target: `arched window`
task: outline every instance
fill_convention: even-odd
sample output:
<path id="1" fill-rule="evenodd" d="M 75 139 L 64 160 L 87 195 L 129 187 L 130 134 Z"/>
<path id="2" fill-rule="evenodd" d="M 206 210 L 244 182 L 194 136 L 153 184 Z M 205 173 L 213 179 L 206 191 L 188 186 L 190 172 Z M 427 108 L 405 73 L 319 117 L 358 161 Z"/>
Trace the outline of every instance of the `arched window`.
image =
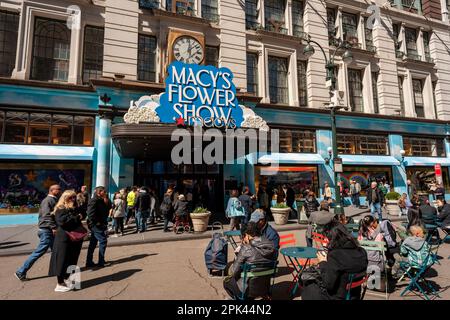
<path id="1" fill-rule="evenodd" d="M 48 81 L 52 80 L 57 81 L 67 81 L 68 77 L 70 50 L 70 43 L 71 33 L 65 22 L 41 18 L 36 18 L 35 23 L 31 75 L 31 79 L 36 80 Z"/>

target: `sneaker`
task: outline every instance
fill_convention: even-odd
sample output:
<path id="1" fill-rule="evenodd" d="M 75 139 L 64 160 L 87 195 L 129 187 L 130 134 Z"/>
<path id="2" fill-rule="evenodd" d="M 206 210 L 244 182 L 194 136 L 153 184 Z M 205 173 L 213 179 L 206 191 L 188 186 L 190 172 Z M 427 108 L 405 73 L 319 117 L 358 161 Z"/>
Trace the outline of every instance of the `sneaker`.
<path id="1" fill-rule="evenodd" d="M 14 274 L 15 276 L 18 280 L 23 281 L 27 280 L 26 277 L 27 276 L 18 272 L 15 272 Z"/>
<path id="2" fill-rule="evenodd" d="M 58 284 L 54 290 L 56 292 L 67 292 L 72 290 L 71 288 L 66 286 L 67 285 L 62 285 Z"/>

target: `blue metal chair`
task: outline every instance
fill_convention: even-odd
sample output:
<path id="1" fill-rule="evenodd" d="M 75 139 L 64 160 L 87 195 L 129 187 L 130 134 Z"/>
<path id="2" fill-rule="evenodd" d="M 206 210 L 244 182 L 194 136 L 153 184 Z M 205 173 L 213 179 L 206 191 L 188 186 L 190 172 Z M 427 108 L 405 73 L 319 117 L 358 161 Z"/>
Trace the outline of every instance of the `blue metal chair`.
<path id="1" fill-rule="evenodd" d="M 351 291 L 356 288 L 361 287 L 362 292 L 361 293 L 359 299 L 363 301 L 367 287 L 367 281 L 369 277 L 365 270 L 364 272 L 360 273 L 355 273 L 349 274 L 349 281 L 347 285 L 346 284 L 346 289 L 347 291 L 345 300 L 351 300 Z"/>
<path id="2" fill-rule="evenodd" d="M 273 261 L 275 262 L 264 264 L 253 264 L 245 263 L 242 268 L 241 279 L 242 277 L 243 283 L 242 291 L 238 299 L 243 301 L 247 299 L 250 292 L 250 286 L 251 285 L 247 285 L 247 280 L 249 280 L 249 284 L 251 279 L 254 279 L 260 277 L 270 277 L 269 283 L 269 287 L 267 291 L 267 295 L 264 295 L 264 297 L 269 297 L 271 300 L 272 291 L 272 287 L 273 287 L 277 271 L 277 267 L 278 261 Z M 256 298 L 255 296 L 251 298 Z"/>
<path id="3" fill-rule="evenodd" d="M 404 276 L 407 276 L 410 280 L 409 284 L 403 291 L 399 296 L 404 296 L 409 290 L 420 297 L 422 296 L 413 290 L 417 288 L 426 300 L 430 300 L 426 293 L 424 289 L 419 283 L 424 283 L 431 291 L 433 296 L 440 297 L 438 293 L 430 284 L 425 278 L 426 272 L 432 267 L 435 262 L 432 256 L 431 248 L 428 254 L 419 268 L 412 267 L 408 262 L 400 262 L 400 267 L 404 272 Z M 430 258 L 432 262 L 428 265 Z"/>

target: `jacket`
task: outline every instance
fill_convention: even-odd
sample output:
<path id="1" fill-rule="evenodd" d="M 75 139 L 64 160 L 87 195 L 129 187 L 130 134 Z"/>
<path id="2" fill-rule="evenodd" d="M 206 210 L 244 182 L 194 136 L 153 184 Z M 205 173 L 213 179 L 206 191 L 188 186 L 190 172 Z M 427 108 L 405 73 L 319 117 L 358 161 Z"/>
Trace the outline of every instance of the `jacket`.
<path id="1" fill-rule="evenodd" d="M 305 198 L 305 203 L 304 203 L 307 216 L 309 217 L 311 213 L 318 210 L 319 204 L 319 203 L 315 197 L 309 197 L 309 196 Z"/>
<path id="2" fill-rule="evenodd" d="M 308 218 L 309 224 L 306 233 L 306 237 L 308 238 L 312 238 L 312 231 L 315 229 L 320 233 L 325 225 L 331 223 L 334 217 L 334 214 L 328 211 L 316 211 L 311 213 L 310 217 Z"/>
<path id="3" fill-rule="evenodd" d="M 261 235 L 266 239 L 272 241 L 274 246 L 274 248 L 278 253 L 280 238 L 278 232 L 271 226 L 266 221 L 266 224 L 261 231 Z"/>
<path id="4" fill-rule="evenodd" d="M 360 273 L 366 271 L 368 264 L 367 253 L 363 248 L 354 246 L 349 240 L 340 248 L 330 249 L 327 256 L 327 261 L 321 262 L 319 264 L 319 268 L 323 284 L 330 299 L 335 300 L 341 300 L 345 299 L 347 291 L 346 286 L 348 282 L 349 273 Z M 360 288 L 354 288 L 351 294 L 352 297 L 359 296 Z"/>
<path id="5" fill-rule="evenodd" d="M 188 215 L 188 203 L 187 201 L 177 200 L 174 207 L 176 217 L 177 216 L 184 216 Z"/>
<path id="6" fill-rule="evenodd" d="M 380 203 L 380 204 L 384 203 L 384 195 L 382 191 L 377 187 L 376 186 L 375 190 L 377 197 L 377 199 L 372 199 L 372 188 L 369 188 L 367 191 L 367 200 L 369 204 L 376 203 Z"/>
<path id="7" fill-rule="evenodd" d="M 120 199 L 116 199 L 114 200 L 113 209 L 113 217 L 116 218 L 121 218 L 125 217 L 125 204 L 124 200 Z"/>
<path id="8" fill-rule="evenodd" d="M 380 251 L 370 250 L 368 252 L 367 250 L 368 264 L 371 266 L 376 266 L 380 269 L 378 270 L 384 271 L 383 255 Z M 358 237 L 359 241 L 363 240 L 374 241 L 381 241 L 385 242 L 384 237 L 381 228 L 380 224 L 376 229 L 370 229 L 369 234 L 365 235 L 360 234 Z"/>
<path id="9" fill-rule="evenodd" d="M 266 192 L 262 192 L 258 195 L 258 199 L 259 207 L 262 208 L 268 208 L 269 206 L 269 197 L 267 193 Z"/>
<path id="10" fill-rule="evenodd" d="M 446 203 L 443 207 L 439 209 L 438 219 L 442 224 L 442 226 L 450 228 L 450 204 Z"/>
<path id="11" fill-rule="evenodd" d="M 245 211 L 245 214 L 250 215 L 252 211 L 252 208 L 253 202 L 251 198 L 248 194 L 241 194 L 238 199 L 241 203 L 241 204 Z"/>
<path id="12" fill-rule="evenodd" d="M 293 189 L 289 187 L 286 191 L 286 204 L 290 207 L 292 207 L 295 201 L 295 193 Z"/>
<path id="13" fill-rule="evenodd" d="M 331 198 L 332 196 L 332 192 L 330 187 L 326 187 L 324 190 L 324 195 L 323 193 L 324 198 Z"/>
<path id="14" fill-rule="evenodd" d="M 413 236 L 409 236 L 411 237 L 406 238 L 402 244 L 400 248 L 401 254 L 408 256 L 408 261 L 411 266 L 416 268 L 420 268 L 424 262 L 429 253 L 430 249 L 429 245 L 426 242 L 423 238 Z M 427 267 L 433 263 L 432 259 L 428 259 Z"/>
<path id="15" fill-rule="evenodd" d="M 127 205 L 128 207 L 133 208 L 135 204 L 136 196 L 136 195 L 134 191 L 130 191 L 127 195 Z"/>
<path id="16" fill-rule="evenodd" d="M 163 200 L 162 204 L 161 202 L 160 211 L 161 211 L 163 215 L 168 215 L 171 213 L 172 209 L 172 201 L 171 197 L 167 194 L 165 194 Z"/>
<path id="17" fill-rule="evenodd" d="M 144 190 L 140 190 L 136 198 L 135 207 L 136 210 L 140 212 L 149 211 L 150 209 L 151 202 L 151 198 L 150 194 L 146 191 Z"/>
<path id="18" fill-rule="evenodd" d="M 356 184 L 350 184 L 350 194 L 353 195 L 359 194 L 361 191 L 361 185 L 358 183 L 354 183 Z"/>
<path id="19" fill-rule="evenodd" d="M 47 195 L 42 201 L 39 210 L 39 218 L 38 227 L 41 229 L 56 229 L 57 227 L 56 220 L 55 222 L 55 217 L 52 213 L 57 202 L 57 198 L 53 196 L 49 195 Z"/>
<path id="20" fill-rule="evenodd" d="M 227 207 L 226 210 L 226 216 L 229 218 L 243 216 L 245 216 L 245 210 L 241 204 L 241 202 L 235 197 L 231 197 L 228 201 Z"/>
<path id="21" fill-rule="evenodd" d="M 230 269 L 230 275 L 236 279 L 238 287 L 242 292 L 243 286 L 243 280 L 241 277 L 242 268 L 245 263 L 256 264 L 270 264 L 275 262 L 277 255 L 272 242 L 262 237 L 255 237 L 250 244 L 246 244 L 242 245 Z M 249 288 L 249 297 L 255 297 L 265 295 L 270 285 L 270 278 L 266 277 L 257 277 L 259 278 L 246 279 L 246 288 Z M 258 271 L 258 268 L 257 268 L 252 271 Z"/>
<path id="22" fill-rule="evenodd" d="M 91 230 L 93 226 L 97 226 L 101 229 L 107 229 L 107 220 L 109 215 L 109 211 L 111 207 L 110 202 L 106 203 L 104 199 L 95 194 L 89 201 L 87 209 L 87 215 L 88 225 Z"/>
<path id="23" fill-rule="evenodd" d="M 421 205 L 419 208 L 419 214 L 423 223 L 426 224 L 436 224 L 437 220 L 437 212 L 436 208 L 432 207 L 431 205 L 425 204 L 426 205 Z"/>

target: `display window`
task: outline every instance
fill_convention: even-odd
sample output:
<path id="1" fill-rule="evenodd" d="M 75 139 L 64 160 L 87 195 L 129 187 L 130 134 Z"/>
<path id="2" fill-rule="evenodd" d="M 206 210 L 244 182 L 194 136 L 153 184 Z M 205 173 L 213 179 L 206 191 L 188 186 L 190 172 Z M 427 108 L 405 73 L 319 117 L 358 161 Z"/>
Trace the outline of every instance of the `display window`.
<path id="1" fill-rule="evenodd" d="M 416 191 L 419 196 L 431 194 L 434 183 L 437 181 L 434 167 L 409 167 L 406 169 L 407 175 L 407 179 L 411 180 L 411 183 L 416 187 Z M 442 175 L 442 180 L 446 193 L 450 193 L 450 188 L 448 171 L 448 167 L 441 167 Z"/>
<path id="2" fill-rule="evenodd" d="M 392 189 L 393 187 L 392 171 L 391 167 L 376 166 L 344 166 L 344 172 L 340 174 L 340 181 L 342 181 L 344 185 L 344 189 L 348 193 L 350 185 L 350 180 L 355 179 L 361 186 L 361 196 L 366 196 L 366 190 L 369 188 L 372 181 L 383 180 L 389 184 Z"/>

